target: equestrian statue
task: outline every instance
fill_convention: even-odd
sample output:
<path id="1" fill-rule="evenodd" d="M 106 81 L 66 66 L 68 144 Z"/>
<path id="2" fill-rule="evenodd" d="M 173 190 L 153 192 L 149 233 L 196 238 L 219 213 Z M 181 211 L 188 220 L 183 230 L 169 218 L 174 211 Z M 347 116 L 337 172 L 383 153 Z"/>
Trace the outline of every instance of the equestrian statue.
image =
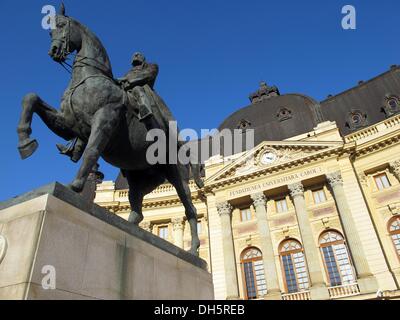
<path id="1" fill-rule="evenodd" d="M 110 164 L 119 168 L 128 181 L 131 210 L 129 222 L 136 226 L 143 220 L 142 205 L 144 196 L 168 180 L 174 187 L 185 209 L 185 213 L 191 229 L 191 244 L 190 253 L 197 255 L 200 244 L 197 232 L 197 212 L 192 202 L 188 179 L 192 175 L 199 189 L 203 186 L 200 174 L 200 166 L 193 160 L 189 164 L 175 163 L 151 164 L 147 161 L 146 154 L 148 147 L 155 141 L 147 141 L 146 136 L 151 129 L 160 129 L 166 134 L 166 141 L 170 141 L 169 123 L 175 120 L 165 103 L 153 89 L 158 72 L 158 66 L 147 62 L 141 53 L 134 54 L 132 61 L 133 69 L 121 79 L 114 79 L 108 54 L 99 39 L 84 25 L 65 14 L 65 6 L 61 5 L 60 12 L 55 17 L 55 28 L 51 30 L 51 44 L 49 54 L 54 61 L 63 64 L 71 53 L 75 53 L 70 82 L 62 98 L 60 110 L 55 109 L 42 100 L 37 94 L 31 93 L 24 97 L 22 103 L 22 111 L 17 131 L 19 140 L 18 150 L 22 159 L 26 159 L 34 153 L 38 147 L 37 141 L 31 138 L 31 124 L 34 113 L 38 115 L 49 129 L 69 143 L 65 146 L 60 144 L 57 146 L 61 153 L 69 156 L 75 162 L 82 158 L 82 162 L 75 178 L 68 187 L 77 193 L 81 192 L 88 177 L 100 157 Z M 177 136 L 171 139 L 177 143 L 177 148 L 165 148 L 174 150 L 178 153 L 184 144 L 178 142 Z M 178 158 L 176 153 L 167 157 Z"/>

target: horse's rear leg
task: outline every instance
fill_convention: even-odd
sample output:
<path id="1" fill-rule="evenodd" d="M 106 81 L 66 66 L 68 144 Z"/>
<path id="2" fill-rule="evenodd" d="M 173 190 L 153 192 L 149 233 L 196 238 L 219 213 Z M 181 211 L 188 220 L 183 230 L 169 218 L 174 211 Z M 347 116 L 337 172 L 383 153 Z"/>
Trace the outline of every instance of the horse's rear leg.
<path id="1" fill-rule="evenodd" d="M 57 109 L 53 108 L 41 100 L 40 97 L 32 93 L 25 96 L 22 102 L 22 111 L 17 129 L 19 140 L 18 148 L 22 159 L 24 159 L 32 155 L 38 147 L 38 144 L 36 140 L 29 138 L 32 132 L 31 126 L 33 115 L 36 112 L 49 129 L 59 136 L 67 140 L 73 139 L 74 135 L 72 131 L 68 129 L 62 114 L 59 113 Z"/>
<path id="2" fill-rule="evenodd" d="M 88 177 L 94 166 L 107 146 L 115 131 L 118 130 L 119 114 L 119 109 L 114 109 L 110 107 L 104 107 L 97 111 L 92 120 L 91 131 L 88 142 L 82 157 L 82 163 L 77 175 L 74 180 L 69 186 L 74 192 L 81 192 Z"/>
<path id="3" fill-rule="evenodd" d="M 150 170 L 138 171 L 127 171 L 126 176 L 129 186 L 129 199 L 131 207 L 131 211 L 128 222 L 138 225 L 143 219 L 142 207 L 143 199 L 145 195 L 151 192 L 161 184 L 165 179 L 164 175 L 160 171 L 155 174 Z"/>
<path id="4" fill-rule="evenodd" d="M 191 236 L 191 247 L 189 251 L 191 254 L 198 256 L 198 250 L 200 246 L 200 241 L 198 236 L 197 225 L 197 211 L 193 204 L 191 196 L 191 192 L 189 187 L 188 180 L 184 178 L 185 174 L 185 167 L 180 165 L 173 165 L 168 168 L 168 172 L 167 177 L 169 182 L 174 186 L 181 201 L 185 208 L 185 213 L 190 226 Z"/>

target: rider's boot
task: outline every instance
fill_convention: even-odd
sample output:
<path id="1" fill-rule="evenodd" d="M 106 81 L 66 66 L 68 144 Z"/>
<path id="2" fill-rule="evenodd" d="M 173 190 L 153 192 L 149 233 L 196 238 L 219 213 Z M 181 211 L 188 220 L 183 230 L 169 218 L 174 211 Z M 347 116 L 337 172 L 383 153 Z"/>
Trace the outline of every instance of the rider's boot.
<path id="1" fill-rule="evenodd" d="M 58 144 L 56 145 L 61 154 L 71 157 L 69 158 L 75 163 L 79 161 L 83 154 L 85 148 L 85 144 L 81 139 L 77 138 L 76 138 L 72 140 L 71 140 L 66 146 L 62 144 Z"/>

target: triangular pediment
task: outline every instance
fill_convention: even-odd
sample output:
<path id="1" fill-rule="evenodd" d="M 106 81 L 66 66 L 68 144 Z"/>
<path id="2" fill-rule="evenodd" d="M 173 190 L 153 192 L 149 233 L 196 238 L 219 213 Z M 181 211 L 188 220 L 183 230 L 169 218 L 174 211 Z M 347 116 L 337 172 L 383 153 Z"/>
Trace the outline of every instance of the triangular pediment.
<path id="1" fill-rule="evenodd" d="M 277 142 L 269 141 L 265 141 L 260 144 L 251 150 L 244 153 L 236 159 L 230 162 L 211 177 L 207 179 L 206 184 L 222 181 L 230 178 L 244 176 L 256 172 L 280 166 L 301 160 L 307 160 L 307 158 L 316 158 L 323 155 L 325 153 L 344 146 L 342 142 L 317 142 L 309 141 L 305 142 L 289 141 L 281 141 Z"/>

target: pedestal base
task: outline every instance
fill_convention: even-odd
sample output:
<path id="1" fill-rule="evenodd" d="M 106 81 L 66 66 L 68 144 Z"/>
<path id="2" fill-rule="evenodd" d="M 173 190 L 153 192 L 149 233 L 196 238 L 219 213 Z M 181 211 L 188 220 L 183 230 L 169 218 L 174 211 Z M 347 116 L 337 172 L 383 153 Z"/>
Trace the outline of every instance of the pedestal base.
<path id="1" fill-rule="evenodd" d="M 140 228 L 131 225 L 121 218 L 92 203 L 87 203 L 78 195 L 58 183 L 55 183 L 6 202 L 0 203 L 0 299 L 192 299 L 201 300 L 214 298 L 211 274 L 207 270 L 205 261 L 194 256 Z"/>

